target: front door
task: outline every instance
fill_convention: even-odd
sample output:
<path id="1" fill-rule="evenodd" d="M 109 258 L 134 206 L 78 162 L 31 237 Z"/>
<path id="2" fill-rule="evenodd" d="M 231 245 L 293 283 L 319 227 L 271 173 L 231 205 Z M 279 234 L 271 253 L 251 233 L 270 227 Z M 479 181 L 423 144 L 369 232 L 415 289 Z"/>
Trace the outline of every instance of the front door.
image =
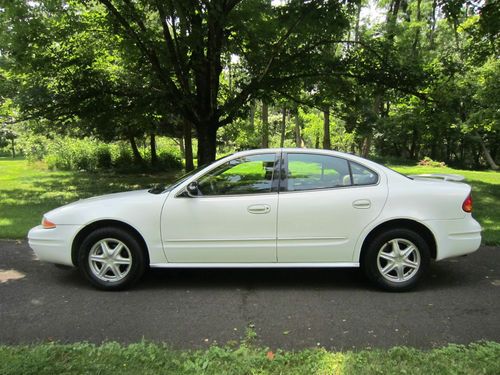
<path id="1" fill-rule="evenodd" d="M 195 197 L 180 193 L 168 197 L 162 212 L 162 239 L 168 261 L 174 263 L 249 263 L 276 262 L 276 226 L 278 197 L 275 176 L 277 170 L 278 154 L 268 153 L 235 158 L 212 169 L 198 179 L 198 193 Z"/>

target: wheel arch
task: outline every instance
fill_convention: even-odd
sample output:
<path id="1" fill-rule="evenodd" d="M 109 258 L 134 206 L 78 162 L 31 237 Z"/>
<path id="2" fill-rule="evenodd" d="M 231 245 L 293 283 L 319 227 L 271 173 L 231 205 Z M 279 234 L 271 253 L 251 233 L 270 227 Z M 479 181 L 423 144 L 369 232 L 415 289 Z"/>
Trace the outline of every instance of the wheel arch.
<path id="1" fill-rule="evenodd" d="M 370 231 L 363 241 L 359 257 L 361 263 L 364 255 L 370 242 L 379 234 L 389 229 L 400 228 L 413 230 L 422 236 L 429 246 L 430 254 L 432 259 L 436 259 L 437 253 L 437 243 L 434 235 L 428 227 L 417 221 L 410 219 L 392 219 L 378 225 Z"/>
<path id="2" fill-rule="evenodd" d="M 80 230 L 75 237 L 72 243 L 71 254 L 72 263 L 76 266 L 78 266 L 78 252 L 80 247 L 82 243 L 88 235 L 97 229 L 108 227 L 120 228 L 126 231 L 134 237 L 139 243 L 143 251 L 145 257 L 146 265 L 149 265 L 150 262 L 149 257 L 149 253 L 147 245 L 142 235 L 132 226 L 128 224 L 118 220 L 101 220 L 93 222 L 87 225 Z"/>

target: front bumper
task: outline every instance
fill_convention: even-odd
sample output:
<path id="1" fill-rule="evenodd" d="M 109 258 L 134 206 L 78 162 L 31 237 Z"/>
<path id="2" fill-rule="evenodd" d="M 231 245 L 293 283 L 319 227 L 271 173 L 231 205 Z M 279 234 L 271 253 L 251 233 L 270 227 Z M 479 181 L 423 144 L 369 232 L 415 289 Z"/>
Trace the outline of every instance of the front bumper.
<path id="1" fill-rule="evenodd" d="M 71 251 L 73 240 L 82 227 L 79 225 L 59 225 L 55 228 L 51 229 L 45 229 L 40 225 L 31 229 L 28 234 L 28 238 L 29 246 L 32 248 L 39 260 L 63 265 L 74 266 L 71 255 Z"/>
<path id="2" fill-rule="evenodd" d="M 436 241 L 437 248 L 436 261 L 453 257 L 469 254 L 474 252 L 481 246 L 481 225 L 468 213 L 465 218 L 453 220 L 430 220 L 424 222 L 431 230 L 434 234 Z"/>

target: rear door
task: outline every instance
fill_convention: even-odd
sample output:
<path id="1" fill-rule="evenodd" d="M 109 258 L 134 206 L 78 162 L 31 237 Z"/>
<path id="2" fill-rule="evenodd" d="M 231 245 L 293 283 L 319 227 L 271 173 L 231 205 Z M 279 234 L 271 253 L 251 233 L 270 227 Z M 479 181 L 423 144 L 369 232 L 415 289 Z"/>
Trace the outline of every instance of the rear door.
<path id="1" fill-rule="evenodd" d="M 278 238 L 277 245 L 278 262 L 352 262 L 354 247 L 361 231 L 380 214 L 387 198 L 387 186 L 385 180 L 375 172 L 359 164 L 331 155 L 294 152 L 284 154 L 285 178 L 281 183 L 280 189 L 277 234 Z"/>

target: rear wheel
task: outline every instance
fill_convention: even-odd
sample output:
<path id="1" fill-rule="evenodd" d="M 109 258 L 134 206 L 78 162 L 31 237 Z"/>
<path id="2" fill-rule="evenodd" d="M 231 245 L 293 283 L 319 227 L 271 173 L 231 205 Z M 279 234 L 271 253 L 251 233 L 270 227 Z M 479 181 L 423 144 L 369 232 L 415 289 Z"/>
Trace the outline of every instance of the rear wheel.
<path id="1" fill-rule="evenodd" d="M 418 282 L 428 269 L 430 261 L 430 255 L 429 246 L 423 237 L 415 231 L 402 228 L 400 229 L 393 229 L 377 235 L 369 245 L 362 259 L 362 266 L 367 277 L 378 286 L 386 290 L 393 291 L 406 291 L 415 287 Z"/>
<path id="2" fill-rule="evenodd" d="M 94 286 L 103 290 L 121 290 L 129 287 L 139 280 L 145 270 L 144 253 L 138 241 L 131 235 L 127 232 L 119 228 L 101 228 L 91 233 L 83 242 L 80 248 L 79 255 L 79 268 L 84 277 Z"/>

